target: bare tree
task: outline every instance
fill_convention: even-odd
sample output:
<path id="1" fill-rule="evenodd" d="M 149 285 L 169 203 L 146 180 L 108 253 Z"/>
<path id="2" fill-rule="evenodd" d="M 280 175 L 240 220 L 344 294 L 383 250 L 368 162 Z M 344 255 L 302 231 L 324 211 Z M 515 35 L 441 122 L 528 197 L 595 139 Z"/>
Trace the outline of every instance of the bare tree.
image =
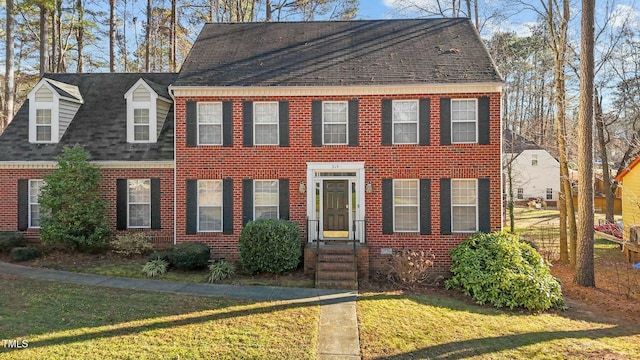
<path id="1" fill-rule="evenodd" d="M 0 134 L 4 129 L 12 120 L 14 113 L 15 86 L 14 69 L 14 0 L 6 0 L 6 43 L 5 48 L 6 52 L 5 85 L 5 110 L 3 123 L 0 123 Z"/>
<path id="2" fill-rule="evenodd" d="M 115 70 L 115 60 L 116 38 L 116 0 L 109 0 L 109 71 L 113 73 Z"/>

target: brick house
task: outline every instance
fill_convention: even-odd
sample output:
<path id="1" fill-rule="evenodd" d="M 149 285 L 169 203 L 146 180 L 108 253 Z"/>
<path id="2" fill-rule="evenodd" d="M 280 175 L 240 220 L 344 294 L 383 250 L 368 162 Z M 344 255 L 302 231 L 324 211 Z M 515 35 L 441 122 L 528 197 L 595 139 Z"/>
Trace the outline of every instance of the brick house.
<path id="1" fill-rule="evenodd" d="M 334 22 L 206 24 L 177 76 L 136 74 L 112 96 L 120 101 L 119 120 L 99 133 L 100 119 L 86 120 L 95 124 L 76 124 L 89 101 L 104 101 L 104 90 L 85 88 L 70 75 L 49 76 L 54 80 L 77 86 L 85 102 L 58 144 L 30 144 L 28 102 L 0 139 L 0 146 L 11 148 L 11 154 L 0 154 L 0 184 L 11 191 L 3 193 L 0 229 L 21 229 L 16 219 L 21 179 L 37 178 L 47 169 L 31 168 L 40 160 L 50 161 L 62 143 L 91 143 L 90 153 L 105 166 L 105 190 L 111 201 L 110 214 L 115 228 L 127 203 L 116 201 L 119 185 L 122 192 L 134 186 L 122 179 L 160 179 L 161 228 L 159 236 L 172 236 L 174 242 L 200 241 L 210 245 L 213 257 L 237 260 L 238 237 L 245 222 L 259 218 L 284 218 L 297 222 L 302 230 L 306 271 L 316 270 L 317 250 L 348 241 L 357 243 L 358 271 L 364 277 L 371 271 L 384 270 L 392 249 L 422 249 L 434 252 L 436 269 L 446 272 L 450 264 L 449 250 L 473 232 L 501 230 L 501 94 L 503 82 L 477 32 L 467 19 L 426 19 Z M 139 143 L 127 137 L 137 124 L 124 109 L 135 96 L 136 83 L 166 101 L 166 93 L 153 84 L 170 85 L 168 92 L 173 101 L 164 123 L 148 132 L 158 133 L 156 143 Z M 78 138 L 70 136 L 74 124 L 78 126 Z M 39 148 L 52 148 L 41 157 Z M 108 142 L 101 135 L 115 137 Z"/>

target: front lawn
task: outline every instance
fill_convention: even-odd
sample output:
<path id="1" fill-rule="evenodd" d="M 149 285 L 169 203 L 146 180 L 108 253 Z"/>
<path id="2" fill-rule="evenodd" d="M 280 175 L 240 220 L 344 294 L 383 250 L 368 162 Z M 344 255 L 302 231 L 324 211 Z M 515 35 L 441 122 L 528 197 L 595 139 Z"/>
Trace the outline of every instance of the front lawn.
<path id="1" fill-rule="evenodd" d="M 0 359 L 63 358 L 90 359 L 134 358 L 147 359 L 243 359 L 312 359 L 316 356 L 319 315 L 319 306 L 314 303 L 289 304 L 285 302 L 257 302 L 84 286 L 47 282 L 0 275 L 0 332 L 2 339 L 11 340 L 16 339 L 28 341 L 28 347 L 21 349 L 0 348 Z"/>
<path id="2" fill-rule="evenodd" d="M 456 359 L 468 358 L 479 359 L 629 359 L 640 357 L 640 328 L 637 324 L 612 321 L 597 321 L 577 311 L 537 314 L 503 311 L 440 295 L 436 293 L 425 295 L 396 292 L 370 293 L 361 294 L 358 300 L 358 315 L 362 355 L 364 359 L 443 359 L 447 358 Z"/>

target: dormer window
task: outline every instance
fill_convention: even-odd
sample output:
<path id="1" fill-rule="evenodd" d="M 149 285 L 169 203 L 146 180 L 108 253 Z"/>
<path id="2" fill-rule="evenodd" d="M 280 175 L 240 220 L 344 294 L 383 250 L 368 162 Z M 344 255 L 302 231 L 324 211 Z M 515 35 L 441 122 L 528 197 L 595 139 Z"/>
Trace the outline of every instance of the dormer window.
<path id="1" fill-rule="evenodd" d="M 126 121 L 127 141 L 130 143 L 155 143 L 160 133 L 172 102 L 168 97 L 168 90 L 164 87 L 147 80 L 141 78 L 130 88 L 124 96 L 127 104 L 127 117 Z"/>
<path id="2" fill-rule="evenodd" d="M 77 86 L 59 82 L 48 78 L 43 78 L 28 95 L 29 103 L 29 142 L 34 143 L 56 143 L 61 139 L 70 123 L 83 102 L 81 95 Z"/>

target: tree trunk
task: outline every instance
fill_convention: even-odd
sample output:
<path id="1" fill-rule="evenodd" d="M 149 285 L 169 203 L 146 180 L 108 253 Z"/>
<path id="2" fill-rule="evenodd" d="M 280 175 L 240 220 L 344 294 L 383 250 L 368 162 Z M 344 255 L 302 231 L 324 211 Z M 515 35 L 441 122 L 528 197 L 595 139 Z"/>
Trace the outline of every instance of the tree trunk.
<path id="1" fill-rule="evenodd" d="M 78 21 L 76 34 L 77 50 L 78 57 L 77 60 L 77 73 L 84 73 L 84 18 L 84 10 L 82 0 L 77 0 L 76 5 L 78 13 Z"/>
<path id="2" fill-rule="evenodd" d="M 147 0 L 147 7 L 146 12 L 147 20 L 145 36 L 145 72 L 150 73 L 150 53 L 151 31 L 152 13 L 151 0 Z"/>
<path id="3" fill-rule="evenodd" d="M 605 120 L 602 112 L 601 99 L 598 95 L 597 90 L 595 90 L 594 102 L 595 110 L 594 114 L 595 118 L 600 154 L 602 165 L 602 178 L 603 188 L 602 190 L 605 196 L 606 207 L 605 212 L 606 221 L 609 223 L 614 223 L 614 212 L 615 192 L 617 185 L 611 179 L 608 161 L 607 140 L 605 137 Z"/>
<path id="4" fill-rule="evenodd" d="M 559 255 L 561 263 L 569 263 L 569 258 L 567 236 L 567 220 L 566 199 L 566 195 L 562 190 L 559 194 L 558 206 L 560 214 L 559 224 L 560 234 L 560 240 L 559 249 L 560 253 Z"/>
<path id="5" fill-rule="evenodd" d="M 116 0 L 109 0 L 110 13 L 109 24 L 109 70 L 111 73 L 115 73 L 115 54 L 116 32 L 116 13 L 115 9 L 116 5 Z"/>
<path id="6" fill-rule="evenodd" d="M 588 287 L 595 287 L 594 260 L 594 244 L 593 191 L 593 149 L 592 142 L 594 78 L 594 16 L 595 0 L 582 0 L 581 39 L 580 73 L 580 103 L 578 117 L 578 167 L 579 171 L 578 210 L 579 225 L 578 229 L 578 248 L 576 262 L 576 269 L 574 281 L 577 285 Z"/>
<path id="7" fill-rule="evenodd" d="M 55 30 L 57 37 L 57 45 L 54 47 L 57 48 L 57 52 L 55 66 L 56 72 L 60 73 L 62 72 L 66 72 L 65 60 L 63 56 L 63 50 L 62 27 L 62 0 L 56 0 L 56 8 L 54 12 L 54 18 Z"/>
<path id="8" fill-rule="evenodd" d="M 5 47 L 6 53 L 6 59 L 5 63 L 6 67 L 5 74 L 5 110 L 4 123 L 0 124 L 0 134 L 12 120 L 14 113 L 15 86 L 14 69 L 14 20 L 14 0 L 6 0 L 6 43 Z"/>
<path id="9" fill-rule="evenodd" d="M 177 0 L 172 0 L 171 3 L 170 36 L 170 43 L 171 41 L 170 48 L 171 53 L 170 56 L 170 72 L 177 72 L 177 43 L 176 45 L 177 39 L 177 3 L 176 5 Z"/>
<path id="10" fill-rule="evenodd" d="M 48 46 L 49 38 L 48 40 L 49 17 L 49 11 L 45 4 L 40 5 L 40 29 L 39 27 L 40 33 L 39 35 L 40 39 L 39 50 L 40 74 L 41 78 L 49 69 L 48 62 L 49 64 Z"/>

